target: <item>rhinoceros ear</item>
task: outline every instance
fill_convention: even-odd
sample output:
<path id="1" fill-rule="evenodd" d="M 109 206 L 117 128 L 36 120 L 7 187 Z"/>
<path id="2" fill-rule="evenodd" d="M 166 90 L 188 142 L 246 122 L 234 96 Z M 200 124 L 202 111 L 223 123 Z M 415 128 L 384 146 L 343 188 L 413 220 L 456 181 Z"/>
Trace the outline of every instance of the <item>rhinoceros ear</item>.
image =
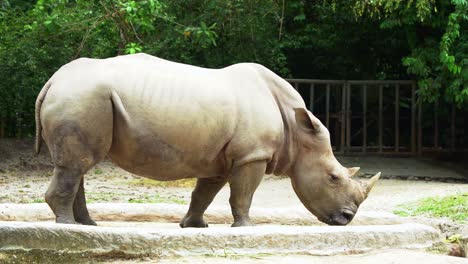
<path id="1" fill-rule="evenodd" d="M 360 167 L 350 167 L 352 168 L 347 168 L 348 170 L 349 177 L 351 177 L 355 175 L 360 169 Z"/>
<path id="2" fill-rule="evenodd" d="M 298 127 L 306 132 L 312 133 L 313 132 L 317 132 L 320 128 L 320 121 L 306 110 L 307 109 L 301 108 L 294 108 L 295 114 L 296 124 L 297 122 Z"/>

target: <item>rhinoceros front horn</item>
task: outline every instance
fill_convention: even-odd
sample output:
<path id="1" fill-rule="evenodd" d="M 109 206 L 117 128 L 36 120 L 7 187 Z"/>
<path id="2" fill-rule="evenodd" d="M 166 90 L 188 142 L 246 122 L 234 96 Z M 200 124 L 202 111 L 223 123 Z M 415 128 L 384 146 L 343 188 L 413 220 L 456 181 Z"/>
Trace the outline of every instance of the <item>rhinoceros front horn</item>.
<path id="1" fill-rule="evenodd" d="M 378 172 L 377 174 L 373 176 L 370 180 L 363 184 L 363 191 L 366 197 L 367 197 L 370 192 L 379 178 L 380 178 L 381 172 Z"/>

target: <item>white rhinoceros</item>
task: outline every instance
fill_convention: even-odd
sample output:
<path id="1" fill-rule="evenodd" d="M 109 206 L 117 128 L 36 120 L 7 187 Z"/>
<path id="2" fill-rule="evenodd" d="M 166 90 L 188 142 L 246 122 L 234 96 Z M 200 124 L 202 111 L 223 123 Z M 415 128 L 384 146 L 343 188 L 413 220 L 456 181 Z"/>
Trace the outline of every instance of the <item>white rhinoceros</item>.
<path id="1" fill-rule="evenodd" d="M 250 225 L 249 213 L 252 197 L 264 174 L 289 175 L 295 191 L 302 202 L 320 221 L 335 225 L 345 225 L 351 221 L 360 204 L 364 200 L 380 174 L 364 184 L 350 178 L 358 168 L 344 168 L 333 156 L 328 129 L 306 109 L 303 99 L 289 83 L 261 65 L 250 63 L 241 63 L 221 69 L 208 69 L 172 62 L 144 54 L 138 54 L 105 59 L 78 59 L 60 68 L 45 85 L 37 98 L 36 107 L 37 134 L 36 141 L 36 152 L 40 151 L 42 138 L 49 148 L 55 168 L 53 178 L 45 196 L 59 223 L 97 224 L 88 215 L 83 186 L 83 176 L 88 170 L 107 156 L 120 167 L 134 174 L 163 181 L 191 178 L 198 178 L 187 214 L 179 224 L 183 227 L 207 227 L 202 215 L 222 186 L 229 181 L 231 190 L 230 202 L 235 226 Z"/>

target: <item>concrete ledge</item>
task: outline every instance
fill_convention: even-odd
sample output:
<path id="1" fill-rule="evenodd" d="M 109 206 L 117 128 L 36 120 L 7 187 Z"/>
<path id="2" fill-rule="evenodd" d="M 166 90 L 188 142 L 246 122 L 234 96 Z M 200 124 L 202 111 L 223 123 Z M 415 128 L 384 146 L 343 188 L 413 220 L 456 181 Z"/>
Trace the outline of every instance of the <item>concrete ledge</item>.
<path id="1" fill-rule="evenodd" d="M 97 227 L 48 223 L 0 222 L 0 252 L 33 250 L 38 251 L 58 251 L 62 254 L 104 254 L 110 252 L 118 252 L 130 255 L 167 256 L 178 256 L 223 254 L 227 252 L 238 254 L 285 253 L 305 253 L 317 255 L 329 255 L 341 253 L 348 253 L 365 252 L 375 249 L 403 249 L 426 248 L 431 246 L 440 239 L 439 233 L 431 227 L 419 224 L 384 225 L 374 226 L 348 226 L 342 227 L 320 226 L 313 227 L 297 226 L 264 226 L 233 228 L 224 227 L 201 229 L 181 229 L 177 228 L 169 229 L 163 229 L 151 227 L 132 227 L 131 223 L 123 227 Z"/>
<path id="2" fill-rule="evenodd" d="M 163 222 L 178 223 L 185 214 L 189 205 L 167 204 L 142 204 L 120 203 L 97 203 L 88 205 L 90 213 L 94 220 L 99 221 L 142 221 Z M 323 225 L 309 212 L 304 208 L 251 208 L 251 217 L 254 223 L 261 224 L 270 223 L 275 224 L 298 225 Z M 47 204 L 0 204 L 0 221 L 38 221 L 53 220 L 54 216 Z M 389 225 L 407 223 L 408 220 L 386 212 L 374 212 L 358 211 L 358 213 L 350 225 Z M 205 218 L 208 223 L 215 224 L 219 224 L 232 223 L 233 220 L 229 206 L 221 207 L 210 207 L 205 214 Z"/>

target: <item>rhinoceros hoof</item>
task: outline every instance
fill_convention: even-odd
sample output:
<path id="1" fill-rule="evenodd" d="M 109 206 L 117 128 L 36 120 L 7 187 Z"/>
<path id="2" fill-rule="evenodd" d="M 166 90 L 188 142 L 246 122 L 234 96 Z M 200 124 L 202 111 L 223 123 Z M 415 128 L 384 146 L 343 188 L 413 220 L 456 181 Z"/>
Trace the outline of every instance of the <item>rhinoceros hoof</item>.
<path id="1" fill-rule="evenodd" d="M 56 219 L 56 223 L 61 224 L 80 224 L 80 223 L 75 221 L 74 219 L 67 217 L 57 217 Z"/>
<path id="2" fill-rule="evenodd" d="M 78 220 L 76 220 L 78 224 L 86 225 L 97 226 L 97 223 L 93 220 L 92 219 L 82 220 L 76 219 Z"/>
<path id="3" fill-rule="evenodd" d="M 249 226 L 253 226 L 254 224 L 249 220 L 240 220 L 235 222 L 230 226 L 232 227 L 236 227 Z"/>
<path id="4" fill-rule="evenodd" d="M 198 218 L 184 217 L 180 223 L 180 227 L 185 228 L 189 227 L 202 228 L 207 228 L 208 226 L 208 224 L 202 219 L 204 218 Z"/>

